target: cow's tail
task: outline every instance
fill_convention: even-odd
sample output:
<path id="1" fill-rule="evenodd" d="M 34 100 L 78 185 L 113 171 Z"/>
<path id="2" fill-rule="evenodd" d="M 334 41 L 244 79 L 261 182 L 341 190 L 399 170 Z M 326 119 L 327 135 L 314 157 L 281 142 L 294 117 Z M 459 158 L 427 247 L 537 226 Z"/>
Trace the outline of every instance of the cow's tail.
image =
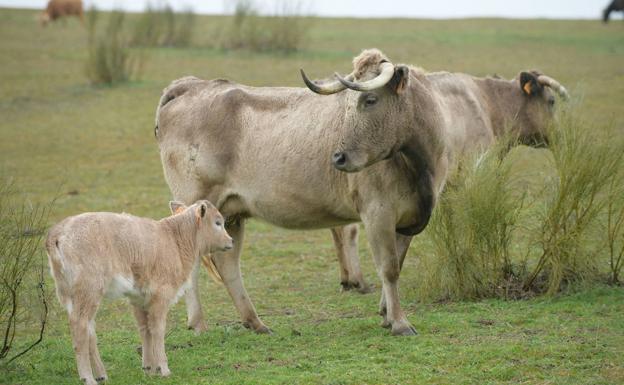
<path id="1" fill-rule="evenodd" d="M 154 134 L 157 139 L 159 136 L 159 124 L 161 109 L 168 103 L 174 99 L 182 95 L 186 92 L 194 85 L 202 79 L 192 76 L 188 76 L 172 81 L 171 84 L 164 89 L 157 106 L 155 118 Z"/>
<path id="2" fill-rule="evenodd" d="M 218 271 L 212 259 L 211 255 L 207 255 L 209 256 L 203 256 L 202 258 L 202 262 L 206 268 L 210 276 L 214 281 L 215 282 L 219 284 L 223 284 L 223 280 Z"/>

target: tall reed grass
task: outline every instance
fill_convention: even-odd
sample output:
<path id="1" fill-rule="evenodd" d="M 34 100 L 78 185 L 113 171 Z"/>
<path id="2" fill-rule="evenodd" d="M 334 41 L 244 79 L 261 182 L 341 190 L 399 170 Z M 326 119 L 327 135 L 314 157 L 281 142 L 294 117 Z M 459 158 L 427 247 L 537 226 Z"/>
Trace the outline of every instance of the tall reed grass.
<path id="1" fill-rule="evenodd" d="M 97 29 L 97 25 L 100 18 L 100 13 L 93 7 L 88 13 L 87 17 L 88 35 L 88 55 L 85 68 L 87 77 L 92 84 L 112 84 L 122 82 L 127 80 L 133 75 L 137 76 L 142 68 L 142 57 L 139 55 L 131 56 L 129 49 L 129 44 L 128 39 L 124 33 L 125 13 L 118 11 L 113 11 L 108 17 L 108 22 L 103 32 Z"/>
<path id="2" fill-rule="evenodd" d="M 130 41 L 133 46 L 158 46 L 185 47 L 190 45 L 192 41 L 196 18 L 191 9 L 179 14 L 174 12 L 169 3 L 158 3 L 154 6 L 148 2 L 146 9 L 141 15 L 139 19 L 134 26 L 132 37 Z"/>
<path id="3" fill-rule="evenodd" d="M 312 23 L 310 18 L 303 17 L 303 6 L 301 2 L 295 1 L 280 1 L 276 10 L 271 16 L 261 16 L 257 4 L 252 0 L 235 0 L 234 15 L 230 24 L 223 30 L 219 39 L 221 48 L 226 49 L 245 49 L 259 52 L 266 51 L 293 52 L 301 49 L 305 43 Z"/>

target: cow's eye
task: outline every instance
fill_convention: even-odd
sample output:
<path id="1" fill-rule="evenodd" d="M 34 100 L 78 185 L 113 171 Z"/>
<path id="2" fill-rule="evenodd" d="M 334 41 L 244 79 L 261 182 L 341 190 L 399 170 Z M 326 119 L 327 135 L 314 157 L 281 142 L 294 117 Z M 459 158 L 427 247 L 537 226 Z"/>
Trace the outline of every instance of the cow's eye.
<path id="1" fill-rule="evenodd" d="M 215 224 L 217 227 L 221 227 L 222 226 L 222 222 L 218 220 L 215 222 Z"/>
<path id="2" fill-rule="evenodd" d="M 376 104 L 378 99 L 377 98 L 375 95 L 368 95 L 365 100 L 365 105 L 366 107 L 370 107 Z"/>
<path id="3" fill-rule="evenodd" d="M 548 100 L 548 102 L 549 106 L 553 107 L 555 104 L 555 99 L 554 97 L 550 97 Z"/>

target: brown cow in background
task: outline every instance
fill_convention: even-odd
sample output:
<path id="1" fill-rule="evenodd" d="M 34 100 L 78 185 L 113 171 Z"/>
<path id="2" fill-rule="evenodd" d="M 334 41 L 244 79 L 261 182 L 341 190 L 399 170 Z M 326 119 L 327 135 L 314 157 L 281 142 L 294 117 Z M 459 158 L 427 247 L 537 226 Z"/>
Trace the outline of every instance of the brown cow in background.
<path id="1" fill-rule="evenodd" d="M 51 21 L 68 16 L 78 16 L 84 25 L 83 5 L 81 0 L 50 0 L 45 10 L 40 16 L 40 25 L 45 26 Z"/>

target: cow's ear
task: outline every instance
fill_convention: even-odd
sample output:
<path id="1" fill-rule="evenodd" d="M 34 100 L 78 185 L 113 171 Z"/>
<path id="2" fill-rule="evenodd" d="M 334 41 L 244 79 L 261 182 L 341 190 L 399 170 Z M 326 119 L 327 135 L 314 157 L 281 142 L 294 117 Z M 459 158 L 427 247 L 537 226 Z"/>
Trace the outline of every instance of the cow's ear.
<path id="1" fill-rule="evenodd" d="M 187 207 L 184 204 L 184 203 L 177 201 L 170 201 L 169 204 L 170 209 L 173 215 L 181 212 Z"/>
<path id="2" fill-rule="evenodd" d="M 409 67 L 403 65 L 399 65 L 395 67 L 394 74 L 390 82 L 391 88 L 399 95 L 403 93 L 407 88 L 409 84 Z"/>
<path id="3" fill-rule="evenodd" d="M 537 94 L 542 91 L 543 87 L 538 81 L 537 77 L 533 73 L 529 72 L 520 72 L 520 86 L 524 94 L 528 96 L 532 96 Z"/>

